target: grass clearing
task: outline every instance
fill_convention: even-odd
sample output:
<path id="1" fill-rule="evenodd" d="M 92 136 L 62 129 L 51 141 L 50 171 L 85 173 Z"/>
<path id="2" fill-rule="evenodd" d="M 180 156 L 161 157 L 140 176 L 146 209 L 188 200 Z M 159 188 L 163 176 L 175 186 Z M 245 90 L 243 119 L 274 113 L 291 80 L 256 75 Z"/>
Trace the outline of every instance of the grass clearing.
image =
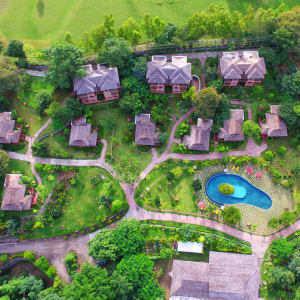
<path id="1" fill-rule="evenodd" d="M 110 208 L 105 208 L 99 209 L 99 205 L 97 199 L 101 193 L 102 188 L 104 183 L 108 183 L 111 182 L 115 191 L 114 200 L 118 199 L 124 203 L 126 202 L 124 193 L 118 182 L 113 179 L 105 170 L 94 167 L 80 167 L 77 173 L 76 178 L 77 183 L 69 188 L 67 192 L 67 197 L 64 209 L 64 214 L 50 224 L 45 226 L 44 228 L 40 228 L 33 232 L 31 238 L 44 238 L 52 236 L 56 236 L 65 234 L 85 228 L 97 224 L 97 217 L 102 216 L 108 216 L 112 215 Z M 99 176 L 104 175 L 105 179 L 95 186 L 90 183 L 89 179 L 97 175 Z"/>
<path id="2" fill-rule="evenodd" d="M 64 0 L 60 1 L 50 0 L 43 0 L 44 8 L 39 16 L 37 9 L 37 0 L 31 0 L 23 1 L 21 0 L 0 0 L 0 35 L 6 42 L 12 39 L 17 39 L 38 47 L 44 47 L 57 40 L 62 40 L 66 32 L 70 32 L 74 39 L 78 41 L 83 33 L 90 30 L 103 22 L 105 14 L 112 14 L 115 19 L 116 26 L 121 25 L 128 17 L 132 17 L 141 22 L 145 13 L 149 13 L 153 16 L 159 16 L 167 22 L 171 22 L 177 24 L 184 22 L 194 13 L 203 11 L 212 4 L 223 4 L 225 8 L 231 11 L 236 10 L 244 12 L 250 4 L 256 9 L 259 7 L 275 7 L 280 4 L 281 0 L 266 0 L 262 1 L 256 0 L 234 0 L 230 1 L 226 0 L 218 0 L 204 1 L 192 0 L 188 2 L 181 0 L 117 0 L 113 1 L 99 0 Z M 285 0 L 288 9 L 299 4 L 299 0 Z"/>

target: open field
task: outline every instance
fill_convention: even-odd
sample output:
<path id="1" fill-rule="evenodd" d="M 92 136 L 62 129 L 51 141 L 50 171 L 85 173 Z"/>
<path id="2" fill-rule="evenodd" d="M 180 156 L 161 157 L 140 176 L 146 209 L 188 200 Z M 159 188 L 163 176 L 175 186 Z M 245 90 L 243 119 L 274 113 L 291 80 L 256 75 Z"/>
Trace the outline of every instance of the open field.
<path id="1" fill-rule="evenodd" d="M 194 13 L 204 11 L 209 5 L 219 3 L 224 5 L 224 7 L 232 11 L 237 10 L 244 12 L 250 4 L 255 8 L 262 7 L 266 8 L 271 7 L 275 7 L 282 1 L 278 0 L 265 0 L 261 1 L 257 0 L 211 0 L 207 1 L 201 0 L 191 0 L 187 2 L 183 0 L 116 0 L 112 1 L 100 0 L 64 0 L 60 1 L 50 0 L 41 0 L 45 7 L 38 12 L 37 7 L 38 0 L 32 0 L 22 1 L 20 0 L 0 0 L 0 35 L 4 40 L 15 39 L 19 39 L 26 43 L 32 44 L 38 47 L 43 47 L 54 41 L 62 39 L 66 32 L 70 32 L 74 39 L 78 40 L 84 31 L 89 31 L 103 21 L 104 15 L 110 13 L 114 16 L 117 26 L 124 22 L 129 16 L 141 21 L 145 13 L 161 17 L 168 22 L 181 23 Z M 285 0 L 288 9 L 299 4 L 299 0 Z"/>

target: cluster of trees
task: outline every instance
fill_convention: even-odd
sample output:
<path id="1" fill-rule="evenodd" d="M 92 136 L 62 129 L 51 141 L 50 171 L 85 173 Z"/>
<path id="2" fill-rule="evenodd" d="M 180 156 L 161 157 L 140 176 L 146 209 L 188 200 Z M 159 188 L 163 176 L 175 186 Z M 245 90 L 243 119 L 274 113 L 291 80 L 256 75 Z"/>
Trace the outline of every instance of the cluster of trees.
<path id="1" fill-rule="evenodd" d="M 299 270 L 300 258 L 300 242 L 298 238 L 294 241 L 289 241 L 284 238 L 279 238 L 273 241 L 270 247 L 270 251 L 272 260 L 272 265 L 270 268 L 268 273 L 270 274 L 267 279 L 268 287 L 268 294 L 276 298 L 300 300 L 300 274 Z"/>

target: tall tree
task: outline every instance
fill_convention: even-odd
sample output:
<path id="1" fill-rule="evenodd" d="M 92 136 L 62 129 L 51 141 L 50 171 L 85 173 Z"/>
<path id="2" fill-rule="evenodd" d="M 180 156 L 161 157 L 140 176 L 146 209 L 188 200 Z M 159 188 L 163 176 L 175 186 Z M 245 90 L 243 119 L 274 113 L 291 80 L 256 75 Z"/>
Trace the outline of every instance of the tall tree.
<path id="1" fill-rule="evenodd" d="M 23 43 L 17 40 L 11 40 L 8 45 L 7 49 L 5 50 L 4 55 L 12 57 L 18 57 L 23 58 L 25 57 L 25 53 L 23 49 Z"/>
<path id="2" fill-rule="evenodd" d="M 21 82 L 21 78 L 18 71 L 16 66 L 13 62 L 9 57 L 1 56 L 0 57 L 0 93 L 4 93 L 8 91 L 13 90 L 15 91 L 19 87 Z"/>
<path id="3" fill-rule="evenodd" d="M 149 38 L 151 40 L 155 39 L 158 36 L 164 31 L 166 23 L 157 16 L 153 18 L 148 14 L 147 13 L 144 17 L 144 20 L 142 24 L 142 27 L 148 39 Z"/>
<path id="4" fill-rule="evenodd" d="M 123 38 L 110 38 L 112 39 L 107 39 L 104 43 L 99 55 L 99 61 L 108 63 L 113 67 L 118 67 L 120 72 L 125 71 L 125 68 L 128 68 L 132 63 L 132 50 L 130 44 Z"/>
<path id="5" fill-rule="evenodd" d="M 218 106 L 222 98 L 222 96 L 218 94 L 215 88 L 213 87 L 208 87 L 203 89 L 193 97 L 192 102 L 193 106 L 194 104 L 196 114 L 200 117 L 206 119 L 213 119 L 215 115 Z"/>
<path id="6" fill-rule="evenodd" d="M 245 136 L 250 137 L 259 138 L 260 131 L 260 126 L 258 124 L 251 120 L 248 120 L 243 123 L 243 127 L 242 129 Z"/>
<path id="7" fill-rule="evenodd" d="M 5 176 L 6 174 L 6 173 L 8 166 L 9 159 L 8 154 L 6 151 L 2 150 L 0 150 L 0 177 Z"/>
<path id="8" fill-rule="evenodd" d="M 132 46 L 136 46 L 141 38 L 140 28 L 136 20 L 130 17 L 125 22 L 118 30 L 118 36 L 130 42 Z"/>
<path id="9" fill-rule="evenodd" d="M 48 62 L 48 70 L 46 75 L 46 79 L 52 84 L 57 87 L 62 88 L 69 88 L 73 79 L 76 78 L 81 78 L 85 76 L 86 72 L 83 67 L 82 50 L 69 43 L 64 43 L 60 44 L 56 43 L 50 47 L 43 50 L 45 57 Z"/>
<path id="10" fill-rule="evenodd" d="M 83 299 L 88 300 L 106 300 L 115 299 L 115 293 L 112 288 L 110 284 L 110 280 L 106 269 L 99 268 L 98 266 L 86 264 L 81 269 L 79 272 L 75 274 L 71 283 L 65 286 L 63 293 L 64 299 L 81 300 Z"/>

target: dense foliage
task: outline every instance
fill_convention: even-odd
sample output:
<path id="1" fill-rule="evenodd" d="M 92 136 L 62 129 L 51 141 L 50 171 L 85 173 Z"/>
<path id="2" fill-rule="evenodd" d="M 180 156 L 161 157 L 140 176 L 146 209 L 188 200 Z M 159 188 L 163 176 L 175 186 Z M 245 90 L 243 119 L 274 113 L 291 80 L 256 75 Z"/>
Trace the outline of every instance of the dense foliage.
<path id="1" fill-rule="evenodd" d="M 218 187 L 218 191 L 223 194 L 226 195 L 232 195 L 234 192 L 234 186 L 233 186 L 229 184 L 223 183 L 225 184 L 220 184 Z"/>

